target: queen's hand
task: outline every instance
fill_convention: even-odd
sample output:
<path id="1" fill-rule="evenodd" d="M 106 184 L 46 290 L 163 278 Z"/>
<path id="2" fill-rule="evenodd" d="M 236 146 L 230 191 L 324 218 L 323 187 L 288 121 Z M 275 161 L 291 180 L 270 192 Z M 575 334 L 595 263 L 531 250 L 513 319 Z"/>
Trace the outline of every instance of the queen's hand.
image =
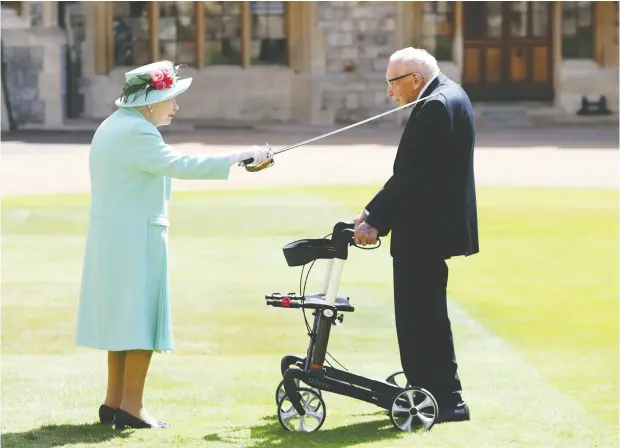
<path id="1" fill-rule="evenodd" d="M 273 158 L 273 153 L 271 149 L 268 145 L 262 146 L 257 146 L 255 145 L 250 148 L 242 151 L 231 154 L 231 165 L 236 164 L 241 164 L 241 162 L 252 159 L 251 161 L 246 163 L 248 165 L 257 165 L 265 161 Z"/>

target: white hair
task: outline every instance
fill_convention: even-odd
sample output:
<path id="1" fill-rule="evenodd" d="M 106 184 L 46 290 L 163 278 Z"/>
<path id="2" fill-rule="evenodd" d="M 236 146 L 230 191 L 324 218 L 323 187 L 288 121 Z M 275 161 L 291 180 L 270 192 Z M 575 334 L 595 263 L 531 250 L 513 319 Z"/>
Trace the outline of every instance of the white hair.
<path id="1" fill-rule="evenodd" d="M 440 70 L 436 59 L 427 50 L 412 47 L 408 47 L 397 51 L 392 54 L 389 59 L 389 63 L 401 63 L 422 75 L 425 79 L 429 79 L 438 74 Z"/>

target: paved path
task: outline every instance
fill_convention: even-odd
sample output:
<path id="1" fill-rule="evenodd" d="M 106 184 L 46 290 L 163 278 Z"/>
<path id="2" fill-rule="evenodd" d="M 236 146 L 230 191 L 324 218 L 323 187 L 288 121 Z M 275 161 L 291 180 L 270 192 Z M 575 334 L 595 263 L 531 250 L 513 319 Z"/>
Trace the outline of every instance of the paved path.
<path id="1" fill-rule="evenodd" d="M 612 130 L 577 130 L 563 129 L 539 133 L 510 131 L 483 134 L 478 136 L 475 164 L 477 184 L 481 186 L 557 186 L 611 188 L 618 188 L 618 134 Z M 340 184 L 363 183 L 380 184 L 389 178 L 399 136 L 399 130 L 353 130 L 277 156 L 275 166 L 259 173 L 249 173 L 238 167 L 233 167 L 229 181 L 174 181 L 174 190 L 189 189 L 257 187 L 304 184 Z M 79 192 L 88 192 L 88 134 L 49 133 L 3 137 L 0 170 L 1 196 L 29 194 L 53 194 Z M 193 154 L 236 151 L 250 145 L 267 141 L 275 148 L 318 135 L 326 129 L 284 128 L 277 131 L 256 131 L 238 130 L 194 132 L 190 134 L 170 132 L 165 139 L 181 153 Z"/>

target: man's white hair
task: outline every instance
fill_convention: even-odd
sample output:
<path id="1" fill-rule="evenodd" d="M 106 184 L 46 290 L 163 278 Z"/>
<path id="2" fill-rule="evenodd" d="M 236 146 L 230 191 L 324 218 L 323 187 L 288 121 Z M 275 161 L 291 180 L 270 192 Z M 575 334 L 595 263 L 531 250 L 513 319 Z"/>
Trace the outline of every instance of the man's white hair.
<path id="1" fill-rule="evenodd" d="M 426 79 L 429 79 L 438 74 L 440 70 L 436 58 L 431 55 L 428 51 L 418 48 L 408 47 L 397 51 L 392 54 L 389 59 L 390 63 L 397 62 L 402 63 L 410 69 L 419 73 Z"/>

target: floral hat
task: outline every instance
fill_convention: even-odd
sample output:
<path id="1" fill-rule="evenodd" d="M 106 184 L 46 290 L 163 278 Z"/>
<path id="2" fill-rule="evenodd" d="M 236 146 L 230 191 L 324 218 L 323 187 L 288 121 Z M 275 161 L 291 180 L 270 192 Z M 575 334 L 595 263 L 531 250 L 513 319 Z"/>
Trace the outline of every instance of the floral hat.
<path id="1" fill-rule="evenodd" d="M 179 73 L 180 65 L 175 66 L 171 61 L 164 60 L 139 67 L 125 74 L 126 81 L 120 98 L 115 101 L 116 106 L 121 107 L 137 107 L 162 102 L 172 98 L 186 91 L 192 82 L 192 78 L 179 79 Z"/>

